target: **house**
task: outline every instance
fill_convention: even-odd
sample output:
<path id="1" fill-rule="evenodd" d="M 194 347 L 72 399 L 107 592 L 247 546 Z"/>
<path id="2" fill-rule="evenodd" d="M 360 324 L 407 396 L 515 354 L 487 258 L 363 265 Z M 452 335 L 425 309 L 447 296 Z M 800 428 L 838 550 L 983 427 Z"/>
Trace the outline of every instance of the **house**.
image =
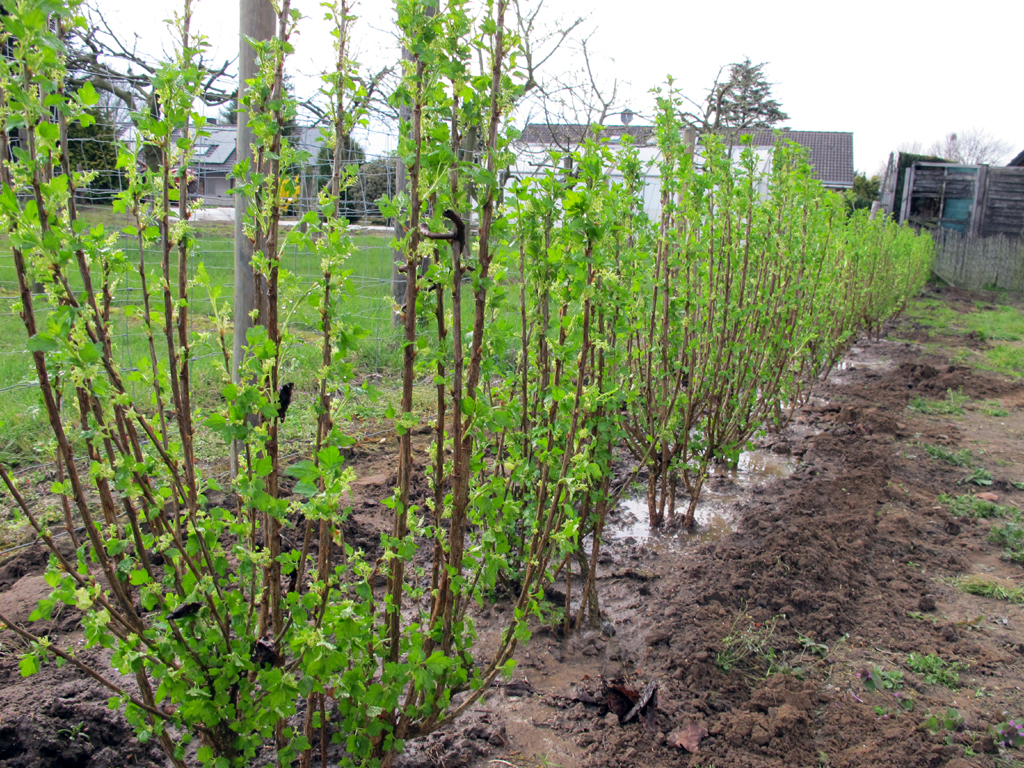
<path id="1" fill-rule="evenodd" d="M 233 206 L 234 202 L 229 192 L 233 185 L 233 179 L 229 178 L 234 166 L 239 160 L 237 153 L 237 126 L 233 124 L 219 124 L 209 120 L 202 131 L 209 135 L 197 137 L 192 162 L 189 166 L 196 178 L 196 194 L 203 197 L 208 205 L 222 205 Z M 312 155 L 300 172 L 303 194 L 310 196 L 315 202 L 316 192 L 315 186 L 308 186 L 314 182 L 314 167 L 322 140 L 319 127 L 302 127 L 296 136 L 288 140 L 308 152 Z"/>
<path id="2" fill-rule="evenodd" d="M 594 134 L 588 125 L 573 124 L 528 123 L 514 145 L 517 151 L 515 163 L 510 170 L 512 178 L 521 179 L 540 175 L 546 170 L 553 168 L 552 152 L 566 153 L 579 147 L 585 139 Z M 641 162 L 650 166 L 647 172 L 647 183 L 644 190 L 644 207 L 652 216 L 659 210 L 660 180 L 658 170 L 652 163 L 659 156 L 652 126 L 622 125 L 604 127 L 598 134 L 599 140 L 608 142 L 611 146 L 621 145 L 624 137 L 628 135 L 637 149 Z M 613 181 L 621 181 L 621 175 L 612 169 L 611 174 Z"/>
<path id="3" fill-rule="evenodd" d="M 198 184 L 197 193 L 204 197 L 223 197 L 227 199 L 229 189 L 234 185 L 228 177 L 238 160 L 236 151 L 237 133 L 237 126 L 230 124 L 217 124 L 209 121 L 203 130 L 209 136 L 201 136 L 197 138 L 193 161 L 190 167 L 195 174 Z"/>
<path id="4" fill-rule="evenodd" d="M 794 142 L 807 150 L 810 162 L 814 170 L 814 177 L 827 189 L 837 192 L 852 190 L 854 181 L 853 144 L 853 134 L 849 132 L 821 131 L 800 131 L 783 128 L 777 131 L 770 129 L 751 129 L 739 135 L 750 135 L 753 146 L 759 148 L 770 148 L 785 142 Z"/>
<path id="5" fill-rule="evenodd" d="M 1007 165 L 1007 167 L 1024 167 L 1024 151 L 1023 151 L 1010 161 Z"/>
<path id="6" fill-rule="evenodd" d="M 814 175 L 826 189 L 839 192 L 852 189 L 854 177 L 852 132 L 838 132 L 753 129 L 732 134 L 732 138 L 737 146 L 744 136 L 750 136 L 753 148 L 759 158 L 762 170 L 767 174 L 774 148 L 783 142 L 791 141 L 807 149 Z M 513 177 L 522 178 L 538 175 L 552 166 L 551 152 L 566 152 L 577 147 L 592 132 L 588 126 L 575 124 L 529 123 L 515 144 L 518 151 L 515 164 L 511 170 Z M 648 165 L 643 206 L 650 216 L 655 217 L 660 213 L 660 179 L 656 161 L 659 154 L 652 126 L 623 125 L 603 126 L 597 137 L 612 145 L 621 144 L 624 136 L 630 136 L 642 162 Z M 762 194 L 767 193 L 767 181 L 762 183 Z M 619 178 L 613 169 L 611 175 L 614 181 Z M 630 116 L 624 113 L 624 121 Z"/>

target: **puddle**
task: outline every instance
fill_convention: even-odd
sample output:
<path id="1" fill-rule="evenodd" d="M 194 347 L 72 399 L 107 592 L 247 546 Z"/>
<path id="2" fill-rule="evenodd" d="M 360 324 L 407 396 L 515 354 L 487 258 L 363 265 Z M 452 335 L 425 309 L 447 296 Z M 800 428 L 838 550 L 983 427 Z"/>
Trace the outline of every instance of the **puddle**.
<path id="1" fill-rule="evenodd" d="M 878 351 L 857 346 L 854 346 L 843 359 L 834 366 L 827 377 L 831 381 L 835 377 L 847 372 L 862 370 L 869 370 L 877 372 L 882 372 L 894 369 L 896 367 L 892 360 L 882 355 Z"/>
<path id="2" fill-rule="evenodd" d="M 627 499 L 620 504 L 622 512 L 606 524 L 605 540 L 626 542 L 630 538 L 637 542 L 663 542 L 687 545 L 693 545 L 714 541 L 733 531 L 737 525 L 736 512 L 733 503 L 745 495 L 749 488 L 760 483 L 791 475 L 795 466 L 792 459 L 759 449 L 741 454 L 737 470 L 716 470 L 706 482 L 695 512 L 696 527 L 692 533 L 677 529 L 651 533 L 646 497 Z M 687 501 L 684 496 L 682 503 L 677 499 L 676 515 L 685 515 Z"/>

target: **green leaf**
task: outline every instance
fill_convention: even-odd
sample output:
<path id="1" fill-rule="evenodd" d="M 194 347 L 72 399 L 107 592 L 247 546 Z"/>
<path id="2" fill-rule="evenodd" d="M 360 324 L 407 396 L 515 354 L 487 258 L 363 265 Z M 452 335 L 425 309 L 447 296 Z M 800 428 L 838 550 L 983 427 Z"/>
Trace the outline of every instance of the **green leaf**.
<path id="1" fill-rule="evenodd" d="M 271 456 L 262 456 L 254 463 L 254 472 L 259 477 L 265 477 L 269 475 L 273 469 L 273 462 Z"/>
<path id="2" fill-rule="evenodd" d="M 87 80 L 84 84 L 78 91 L 78 96 L 84 106 L 89 107 L 96 105 L 100 99 L 99 95 L 90 81 Z"/>
<path id="3" fill-rule="evenodd" d="M 37 673 L 39 671 L 38 662 L 33 654 L 27 654 L 20 659 L 19 667 L 22 677 L 27 677 Z"/>
<path id="4" fill-rule="evenodd" d="M 57 350 L 57 344 L 53 337 L 45 333 L 38 333 L 28 339 L 27 346 L 27 351 L 32 352 L 40 352 L 47 353 Z"/>

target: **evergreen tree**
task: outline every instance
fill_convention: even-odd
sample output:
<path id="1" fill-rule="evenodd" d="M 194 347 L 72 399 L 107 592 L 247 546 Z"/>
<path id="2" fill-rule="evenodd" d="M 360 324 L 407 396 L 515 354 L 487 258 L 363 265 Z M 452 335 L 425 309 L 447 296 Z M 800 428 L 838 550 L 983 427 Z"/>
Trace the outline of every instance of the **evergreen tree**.
<path id="1" fill-rule="evenodd" d="M 721 82 L 722 70 L 716 79 L 703 105 L 690 101 L 701 111 L 697 113 L 684 113 L 683 118 L 701 132 L 708 133 L 724 130 L 733 131 L 760 128 L 769 128 L 790 118 L 771 93 L 772 84 L 767 81 L 764 72 L 765 62 L 754 65 L 747 56 L 744 61 L 729 65 L 728 80 Z"/>
<path id="2" fill-rule="evenodd" d="M 71 169 L 79 172 L 96 171 L 96 176 L 82 192 L 91 200 L 109 202 L 115 193 L 121 190 L 121 170 L 116 168 L 117 154 L 116 141 L 118 137 L 117 128 L 109 119 L 104 110 L 90 110 L 89 113 L 96 121 L 85 127 L 80 120 L 68 125 L 68 150 Z"/>
<path id="3" fill-rule="evenodd" d="M 853 189 L 845 193 L 846 204 L 849 211 L 865 208 L 870 208 L 872 203 L 879 199 L 881 181 L 878 176 L 869 177 L 859 173 L 855 175 Z"/>

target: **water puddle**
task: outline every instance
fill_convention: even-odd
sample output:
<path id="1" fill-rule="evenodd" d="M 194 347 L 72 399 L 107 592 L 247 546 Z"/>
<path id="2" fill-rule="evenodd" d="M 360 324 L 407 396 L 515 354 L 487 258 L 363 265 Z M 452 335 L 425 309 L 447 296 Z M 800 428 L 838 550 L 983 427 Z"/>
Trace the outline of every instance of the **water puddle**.
<path id="1" fill-rule="evenodd" d="M 696 525 L 692 533 L 677 528 L 662 532 L 651 532 L 646 497 L 625 499 L 621 504 L 621 513 L 606 524 L 605 539 L 611 541 L 646 543 L 662 542 L 688 546 L 714 541 L 733 531 L 738 521 L 733 503 L 745 495 L 751 486 L 778 478 L 788 477 L 793 472 L 794 464 L 792 458 L 776 455 L 768 451 L 758 449 L 741 454 L 737 470 L 719 470 L 713 473 L 705 484 L 695 514 Z M 687 499 L 677 499 L 676 515 L 685 515 Z"/>
<path id="2" fill-rule="evenodd" d="M 854 346 L 842 360 L 835 365 L 829 375 L 829 380 L 836 376 L 840 376 L 844 373 L 859 370 L 869 370 L 877 372 L 883 372 L 896 368 L 892 360 L 875 350 Z"/>

